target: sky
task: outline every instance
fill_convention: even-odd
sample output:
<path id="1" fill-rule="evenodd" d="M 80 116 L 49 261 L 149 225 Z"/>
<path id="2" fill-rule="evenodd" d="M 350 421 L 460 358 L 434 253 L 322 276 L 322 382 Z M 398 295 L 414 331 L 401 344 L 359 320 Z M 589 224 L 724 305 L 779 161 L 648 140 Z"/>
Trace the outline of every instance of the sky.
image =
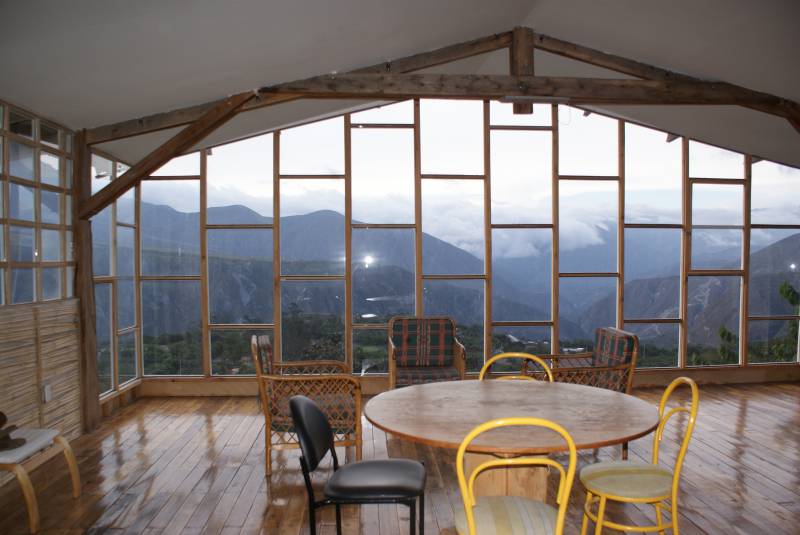
<path id="1" fill-rule="evenodd" d="M 413 223 L 414 177 L 413 129 L 409 128 L 383 129 L 352 129 L 352 161 L 353 219 L 373 223 Z M 491 130 L 492 216 L 494 223 L 551 223 L 551 132 Z M 626 222 L 644 223 L 680 223 L 681 141 L 668 142 L 665 133 L 630 124 L 625 127 Z M 479 175 L 484 173 L 482 102 L 425 100 L 421 102 L 421 169 L 423 174 Z M 265 216 L 272 217 L 273 134 L 268 134 L 213 149 L 208 159 L 208 206 L 242 204 Z M 483 183 L 479 180 L 422 178 L 422 230 L 483 258 Z M 587 116 L 580 110 L 559 105 L 559 171 L 561 175 L 615 176 L 619 173 L 617 149 L 618 121 L 594 113 Z M 566 251 L 599 242 L 603 229 L 616 225 L 618 183 L 614 181 L 561 180 L 560 185 L 561 245 Z M 281 133 L 281 174 L 289 175 L 344 174 L 344 119 L 340 117 L 285 130 Z M 760 161 L 753 166 L 753 223 L 800 224 L 800 170 Z M 285 178 L 281 180 L 281 216 L 295 215 L 326 209 L 344 213 L 344 180 L 333 178 L 309 180 Z M 694 184 L 693 217 L 695 224 L 742 225 L 742 185 Z M 690 176 L 708 178 L 743 178 L 743 155 L 690 141 Z M 197 211 L 199 201 L 187 184 L 163 182 L 142 192 L 144 201 L 167 204 L 181 211 Z M 528 233 L 541 237 L 515 241 L 514 233 L 503 233 L 504 238 L 493 246 L 495 255 L 513 257 L 540 254 L 549 247 L 548 233 Z M 536 105 L 532 116 L 514 116 L 510 105 L 492 102 L 490 116 L 492 125 L 522 124 L 551 125 L 550 105 Z M 353 123 L 413 123 L 413 104 L 409 101 L 351 115 Z M 171 161 L 155 174 L 175 175 L 200 173 L 197 153 Z"/>

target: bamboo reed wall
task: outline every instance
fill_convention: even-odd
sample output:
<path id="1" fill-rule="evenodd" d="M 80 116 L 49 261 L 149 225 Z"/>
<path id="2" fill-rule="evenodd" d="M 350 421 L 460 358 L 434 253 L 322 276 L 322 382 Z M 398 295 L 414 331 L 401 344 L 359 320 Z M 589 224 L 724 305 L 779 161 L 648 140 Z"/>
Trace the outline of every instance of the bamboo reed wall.
<path id="1" fill-rule="evenodd" d="M 81 434 L 80 346 L 79 333 L 79 301 L 75 299 L 25 305 L 17 305 L 0 308 L 0 409 L 8 415 L 9 423 L 22 427 L 45 427 L 58 429 L 66 438 L 73 439 Z M 50 385 L 52 392 L 52 401 L 43 404 L 42 390 L 45 385 Z M 6 474 L 0 474 L 0 485 L 5 484 L 11 478 Z"/>

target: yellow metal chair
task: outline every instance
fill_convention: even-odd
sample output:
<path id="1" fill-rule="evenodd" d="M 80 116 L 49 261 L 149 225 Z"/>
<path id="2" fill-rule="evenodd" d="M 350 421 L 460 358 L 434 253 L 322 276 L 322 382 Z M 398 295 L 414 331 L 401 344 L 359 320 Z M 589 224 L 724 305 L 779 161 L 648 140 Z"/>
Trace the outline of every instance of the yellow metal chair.
<path id="1" fill-rule="evenodd" d="M 534 362 L 542 368 L 550 383 L 554 380 L 553 374 L 550 368 L 543 359 L 535 355 L 521 352 L 505 352 L 494 356 L 486 362 L 480 372 L 479 379 L 483 381 L 488 372 L 489 373 L 491 366 L 496 362 L 503 359 L 523 359 Z M 519 374 L 515 375 L 506 375 L 498 376 L 497 379 L 511 379 L 536 380 L 535 376 L 527 374 Z"/>
<path id="2" fill-rule="evenodd" d="M 580 479 L 587 491 L 581 534 L 585 535 L 589 518 L 596 522 L 595 534 L 600 535 L 604 526 L 618 531 L 655 532 L 663 533 L 670 528 L 678 535 L 678 493 L 680 472 L 696 420 L 699 402 L 698 387 L 692 379 L 685 377 L 676 378 L 667 388 L 660 401 L 659 410 L 660 421 L 655 433 L 652 458 L 652 463 L 632 461 L 615 461 L 601 462 L 585 467 L 580 473 Z M 655 507 L 657 524 L 653 526 L 629 526 L 610 521 L 604 518 L 606 505 L 608 500 L 629 503 L 649 503 Z M 665 428 L 671 417 L 680 413 L 689 414 L 684 434 L 673 471 L 659 464 L 659 447 Z M 691 407 L 679 406 L 666 410 L 666 404 L 674 390 L 684 383 L 691 389 Z M 670 522 L 663 523 L 662 510 L 669 510 Z M 596 504 L 597 512 L 592 511 Z M 667 500 L 671 506 L 667 509 Z"/>
<path id="3" fill-rule="evenodd" d="M 456 468 L 464 509 L 456 512 L 456 529 L 459 535 L 493 534 L 498 535 L 546 534 L 551 535 L 563 535 L 567 507 L 575 473 L 577 455 L 574 441 L 566 430 L 558 424 L 541 418 L 525 417 L 512 417 L 492 420 L 477 426 L 463 440 L 457 452 Z M 558 462 L 545 456 L 532 456 L 492 459 L 477 466 L 468 477 L 465 473 L 464 459 L 467 448 L 474 439 L 486 431 L 508 426 L 538 426 L 550 429 L 564 438 L 569 450 L 569 462 L 566 469 Z M 475 496 L 474 489 L 475 479 L 485 470 L 501 467 L 533 466 L 534 465 L 553 467 L 559 472 L 559 484 L 556 496 L 557 508 L 542 502 L 517 496 Z"/>

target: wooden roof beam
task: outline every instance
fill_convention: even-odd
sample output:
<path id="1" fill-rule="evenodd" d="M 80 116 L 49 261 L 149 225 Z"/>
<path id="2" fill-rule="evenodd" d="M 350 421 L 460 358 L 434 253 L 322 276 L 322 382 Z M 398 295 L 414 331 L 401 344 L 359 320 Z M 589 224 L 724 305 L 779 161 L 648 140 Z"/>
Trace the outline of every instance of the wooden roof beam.
<path id="1" fill-rule="evenodd" d="M 411 72 L 444 64 L 509 47 L 512 39 L 511 32 L 503 32 L 444 47 L 431 51 L 379 63 L 352 71 L 355 74 L 390 74 Z M 223 99 L 180 109 L 93 128 L 87 130 L 87 144 L 92 145 L 185 125 L 197 120 L 212 108 L 225 100 Z M 273 95 L 248 102 L 240 111 L 247 111 L 297 99 L 302 97 L 290 95 Z"/>
<path id="2" fill-rule="evenodd" d="M 532 29 L 523 27 L 516 27 L 512 33 L 512 42 L 509 49 L 510 63 L 510 75 L 534 75 L 534 33 Z M 533 103 L 529 102 L 515 102 L 513 105 L 513 114 L 533 114 Z"/>
<path id="3" fill-rule="evenodd" d="M 784 100 L 769 94 L 746 91 L 726 83 L 691 81 L 631 80 L 584 78 L 495 75 L 466 75 L 420 74 L 387 75 L 333 74 L 262 88 L 259 92 L 266 95 L 292 95 L 310 98 L 365 98 L 374 99 L 443 98 L 500 99 L 506 97 L 576 104 L 683 105 L 756 105 L 774 114 L 789 118 Z"/>
<path id="4" fill-rule="evenodd" d="M 187 150 L 234 116 L 247 102 L 252 100 L 256 97 L 256 93 L 251 91 L 234 95 L 218 103 L 204 113 L 196 120 L 135 164 L 126 172 L 89 198 L 87 202 L 79 207 L 79 219 L 87 219 L 96 214 L 138 183 L 143 178 L 147 177 L 174 157 Z"/>

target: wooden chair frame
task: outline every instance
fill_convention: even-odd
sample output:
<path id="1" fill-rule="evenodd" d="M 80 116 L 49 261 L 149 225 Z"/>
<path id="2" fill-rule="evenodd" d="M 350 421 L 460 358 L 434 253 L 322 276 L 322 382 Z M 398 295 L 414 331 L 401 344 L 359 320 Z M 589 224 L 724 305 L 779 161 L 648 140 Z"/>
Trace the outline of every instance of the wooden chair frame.
<path id="1" fill-rule="evenodd" d="M 18 463 L 0 464 L 0 470 L 8 471 L 14 474 L 20 485 L 26 504 L 28 516 L 29 529 L 31 533 L 35 533 L 39 530 L 40 522 L 38 503 L 35 492 L 27 471 L 23 465 L 25 461 Z M 81 494 L 81 484 L 78 466 L 74 453 L 69 443 L 60 433 L 53 438 L 53 446 L 57 445 L 61 447 L 67 464 L 70 475 L 72 487 L 72 494 L 73 498 L 78 498 Z"/>
<path id="2" fill-rule="evenodd" d="M 346 363 L 330 360 L 319 360 L 303 362 L 268 363 L 272 368 L 273 374 L 264 374 L 260 354 L 269 344 L 269 337 L 252 335 L 251 348 L 258 384 L 260 401 L 265 419 L 265 474 L 270 477 L 272 470 L 272 450 L 299 449 L 298 437 L 291 424 L 291 417 L 288 407 L 289 399 L 295 395 L 303 395 L 315 400 L 326 413 L 333 426 L 336 446 L 355 446 L 356 461 L 362 458 L 362 428 L 361 424 L 362 404 L 361 386 L 358 380 L 346 372 Z M 350 396 L 353 400 L 353 407 L 332 407 L 319 399 L 331 396 Z"/>
<path id="3" fill-rule="evenodd" d="M 428 320 L 433 319 L 446 319 L 452 322 L 454 326 L 454 336 L 453 340 L 454 346 L 453 365 L 458 372 L 461 380 L 465 379 L 466 367 L 466 350 L 464 345 L 459 341 L 455 335 L 455 329 L 456 323 L 451 317 L 445 316 L 397 316 L 390 319 L 387 330 L 388 344 L 388 363 L 389 389 L 392 390 L 396 388 L 397 361 L 396 348 L 393 342 L 392 337 L 393 328 L 395 320 L 406 319 Z"/>
<path id="4" fill-rule="evenodd" d="M 479 376 L 479 380 L 484 380 L 485 376 L 489 374 L 491 366 L 497 361 L 508 358 L 513 359 L 525 359 L 525 366 L 533 362 L 539 365 L 547 376 L 549 382 L 554 382 L 554 377 L 550 368 L 542 358 L 532 354 L 520 352 L 506 352 L 495 355 L 485 363 L 480 372 Z M 497 376 L 496 379 L 505 380 L 523 379 L 532 380 L 538 379 L 538 377 L 528 374 L 523 373 L 519 374 L 505 374 Z"/>

